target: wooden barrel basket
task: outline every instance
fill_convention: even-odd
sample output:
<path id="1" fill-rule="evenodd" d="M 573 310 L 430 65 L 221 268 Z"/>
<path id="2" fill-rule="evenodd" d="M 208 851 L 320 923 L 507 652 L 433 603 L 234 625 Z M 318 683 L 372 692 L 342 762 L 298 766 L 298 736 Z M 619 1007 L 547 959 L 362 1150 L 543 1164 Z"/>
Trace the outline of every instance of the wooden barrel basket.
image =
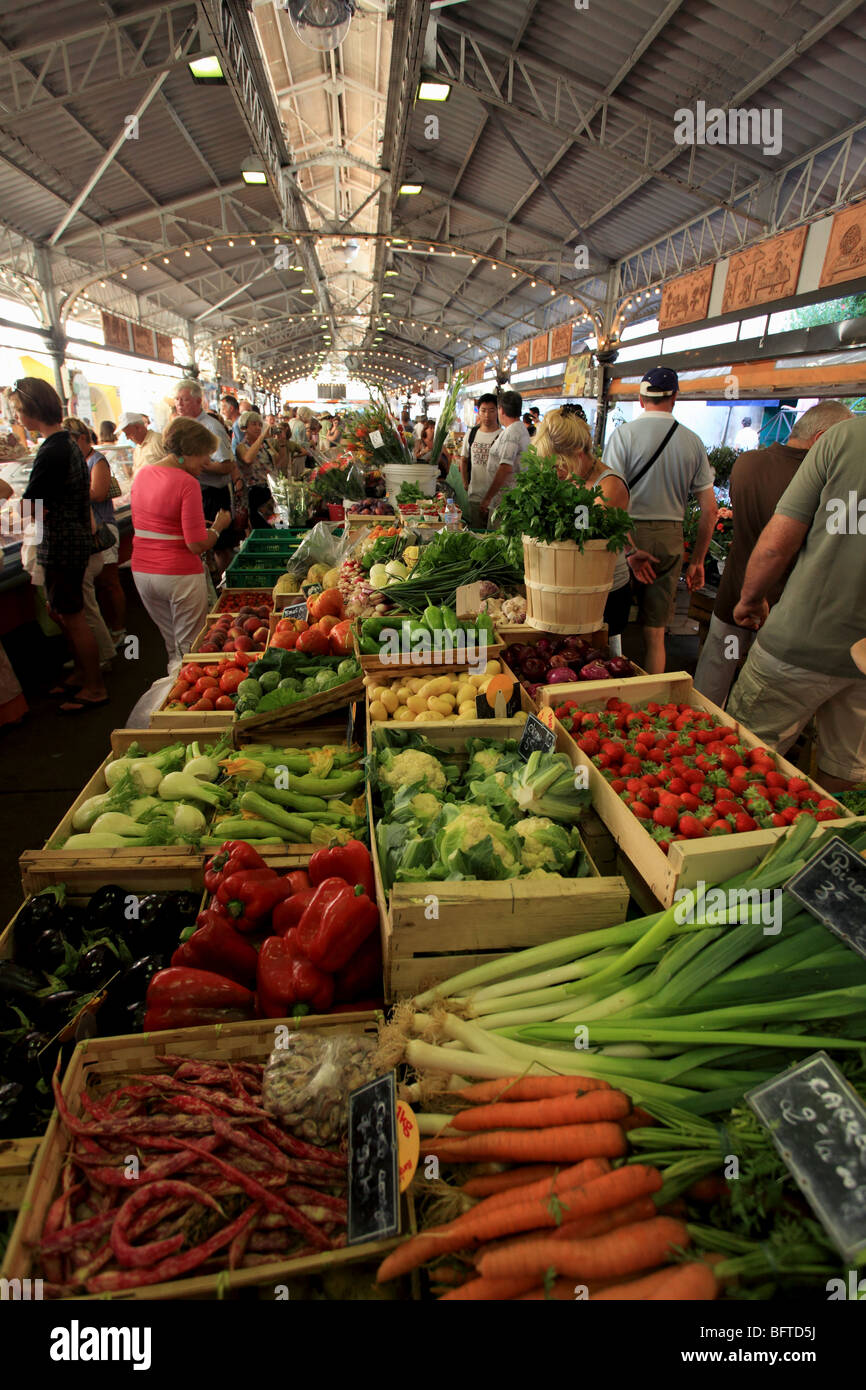
<path id="1" fill-rule="evenodd" d="M 528 625 L 541 631 L 565 634 L 593 631 L 602 626 L 605 603 L 611 589 L 617 554 L 607 549 L 605 540 L 587 540 L 582 553 L 574 541 L 545 543 L 523 536 Z"/>

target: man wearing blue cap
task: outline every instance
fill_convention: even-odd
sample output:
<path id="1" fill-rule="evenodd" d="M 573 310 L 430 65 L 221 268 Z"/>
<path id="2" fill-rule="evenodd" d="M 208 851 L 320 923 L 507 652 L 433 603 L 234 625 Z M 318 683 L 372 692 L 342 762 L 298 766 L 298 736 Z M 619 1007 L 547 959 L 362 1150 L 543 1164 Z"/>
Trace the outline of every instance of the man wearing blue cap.
<path id="1" fill-rule="evenodd" d="M 634 522 L 632 534 L 635 548 L 625 553 L 638 590 L 639 620 L 644 628 L 646 648 L 644 664 L 649 673 L 662 673 L 665 668 L 665 632 L 684 556 L 683 523 L 690 493 L 701 507 L 698 532 L 685 577 L 690 591 L 704 586 L 704 562 L 718 512 L 713 486 L 714 476 L 703 443 L 695 433 L 671 418 L 678 389 L 678 376 L 671 368 L 658 366 L 647 372 L 640 383 L 641 416 L 615 430 L 604 451 L 604 463 L 622 475 L 630 491 L 629 512 Z"/>

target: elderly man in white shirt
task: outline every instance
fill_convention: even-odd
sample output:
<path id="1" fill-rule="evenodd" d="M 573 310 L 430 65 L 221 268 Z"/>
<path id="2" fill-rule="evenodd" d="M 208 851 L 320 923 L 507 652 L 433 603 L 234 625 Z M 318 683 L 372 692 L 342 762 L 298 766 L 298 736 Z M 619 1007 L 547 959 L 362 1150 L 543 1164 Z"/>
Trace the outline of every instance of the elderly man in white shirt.
<path id="1" fill-rule="evenodd" d="M 232 510 L 232 476 L 240 477 L 229 435 L 221 421 L 205 409 L 201 383 L 192 377 L 178 382 L 175 400 L 175 409 L 178 416 L 194 419 L 207 428 L 217 438 L 217 448 L 211 458 L 211 466 L 199 474 L 205 521 L 214 521 L 221 510 Z M 222 572 L 242 538 L 234 525 L 225 529 L 220 536 L 220 548 L 213 551 L 215 563 L 212 567 L 214 572 Z"/>
<path id="2" fill-rule="evenodd" d="M 126 436 L 133 444 L 133 475 L 143 466 L 158 462 L 165 454 L 161 434 L 147 426 L 144 416 L 134 412 L 123 412 L 118 423 L 118 431 Z"/>

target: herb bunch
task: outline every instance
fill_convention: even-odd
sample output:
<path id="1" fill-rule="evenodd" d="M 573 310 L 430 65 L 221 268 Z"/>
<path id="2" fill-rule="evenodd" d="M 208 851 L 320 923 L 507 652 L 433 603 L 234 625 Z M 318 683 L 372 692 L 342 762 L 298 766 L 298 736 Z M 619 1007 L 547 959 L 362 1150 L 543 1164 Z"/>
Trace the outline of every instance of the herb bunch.
<path id="1" fill-rule="evenodd" d="M 609 551 L 619 551 L 624 549 L 632 523 L 626 511 L 604 505 L 601 487 L 588 487 L 577 478 L 560 479 L 554 458 L 540 458 L 533 447 L 522 455 L 522 470 L 503 497 L 496 514 L 497 528 L 507 537 L 526 536 L 545 543 L 574 541 L 582 552 L 588 540 L 605 540 Z"/>

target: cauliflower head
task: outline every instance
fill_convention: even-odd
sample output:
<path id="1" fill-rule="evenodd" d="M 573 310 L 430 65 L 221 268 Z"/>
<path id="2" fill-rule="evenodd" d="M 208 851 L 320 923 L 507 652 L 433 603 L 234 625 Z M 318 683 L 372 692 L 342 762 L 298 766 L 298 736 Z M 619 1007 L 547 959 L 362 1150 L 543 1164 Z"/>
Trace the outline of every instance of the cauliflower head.
<path id="1" fill-rule="evenodd" d="M 380 780 L 392 790 L 397 791 L 402 787 L 423 783 L 430 792 L 443 792 L 447 784 L 446 774 L 440 762 L 433 756 L 415 748 L 409 748 L 398 753 L 388 760 L 382 760 L 379 769 Z"/>
<path id="2" fill-rule="evenodd" d="M 515 831 L 521 842 L 520 859 L 522 865 L 526 870 L 553 873 L 567 872 L 571 866 L 579 847 L 576 835 L 545 817 L 528 817 L 517 823 Z"/>
<path id="3" fill-rule="evenodd" d="M 519 876 L 521 870 L 518 842 L 512 832 L 497 821 L 484 806 L 465 804 L 460 807 L 446 806 L 443 811 L 443 822 L 436 838 L 438 856 L 450 878 L 496 880 Z"/>
<path id="4" fill-rule="evenodd" d="M 431 792 L 417 793 L 410 801 L 410 807 L 419 823 L 426 825 L 433 821 L 440 813 L 442 804 L 439 798 Z"/>

